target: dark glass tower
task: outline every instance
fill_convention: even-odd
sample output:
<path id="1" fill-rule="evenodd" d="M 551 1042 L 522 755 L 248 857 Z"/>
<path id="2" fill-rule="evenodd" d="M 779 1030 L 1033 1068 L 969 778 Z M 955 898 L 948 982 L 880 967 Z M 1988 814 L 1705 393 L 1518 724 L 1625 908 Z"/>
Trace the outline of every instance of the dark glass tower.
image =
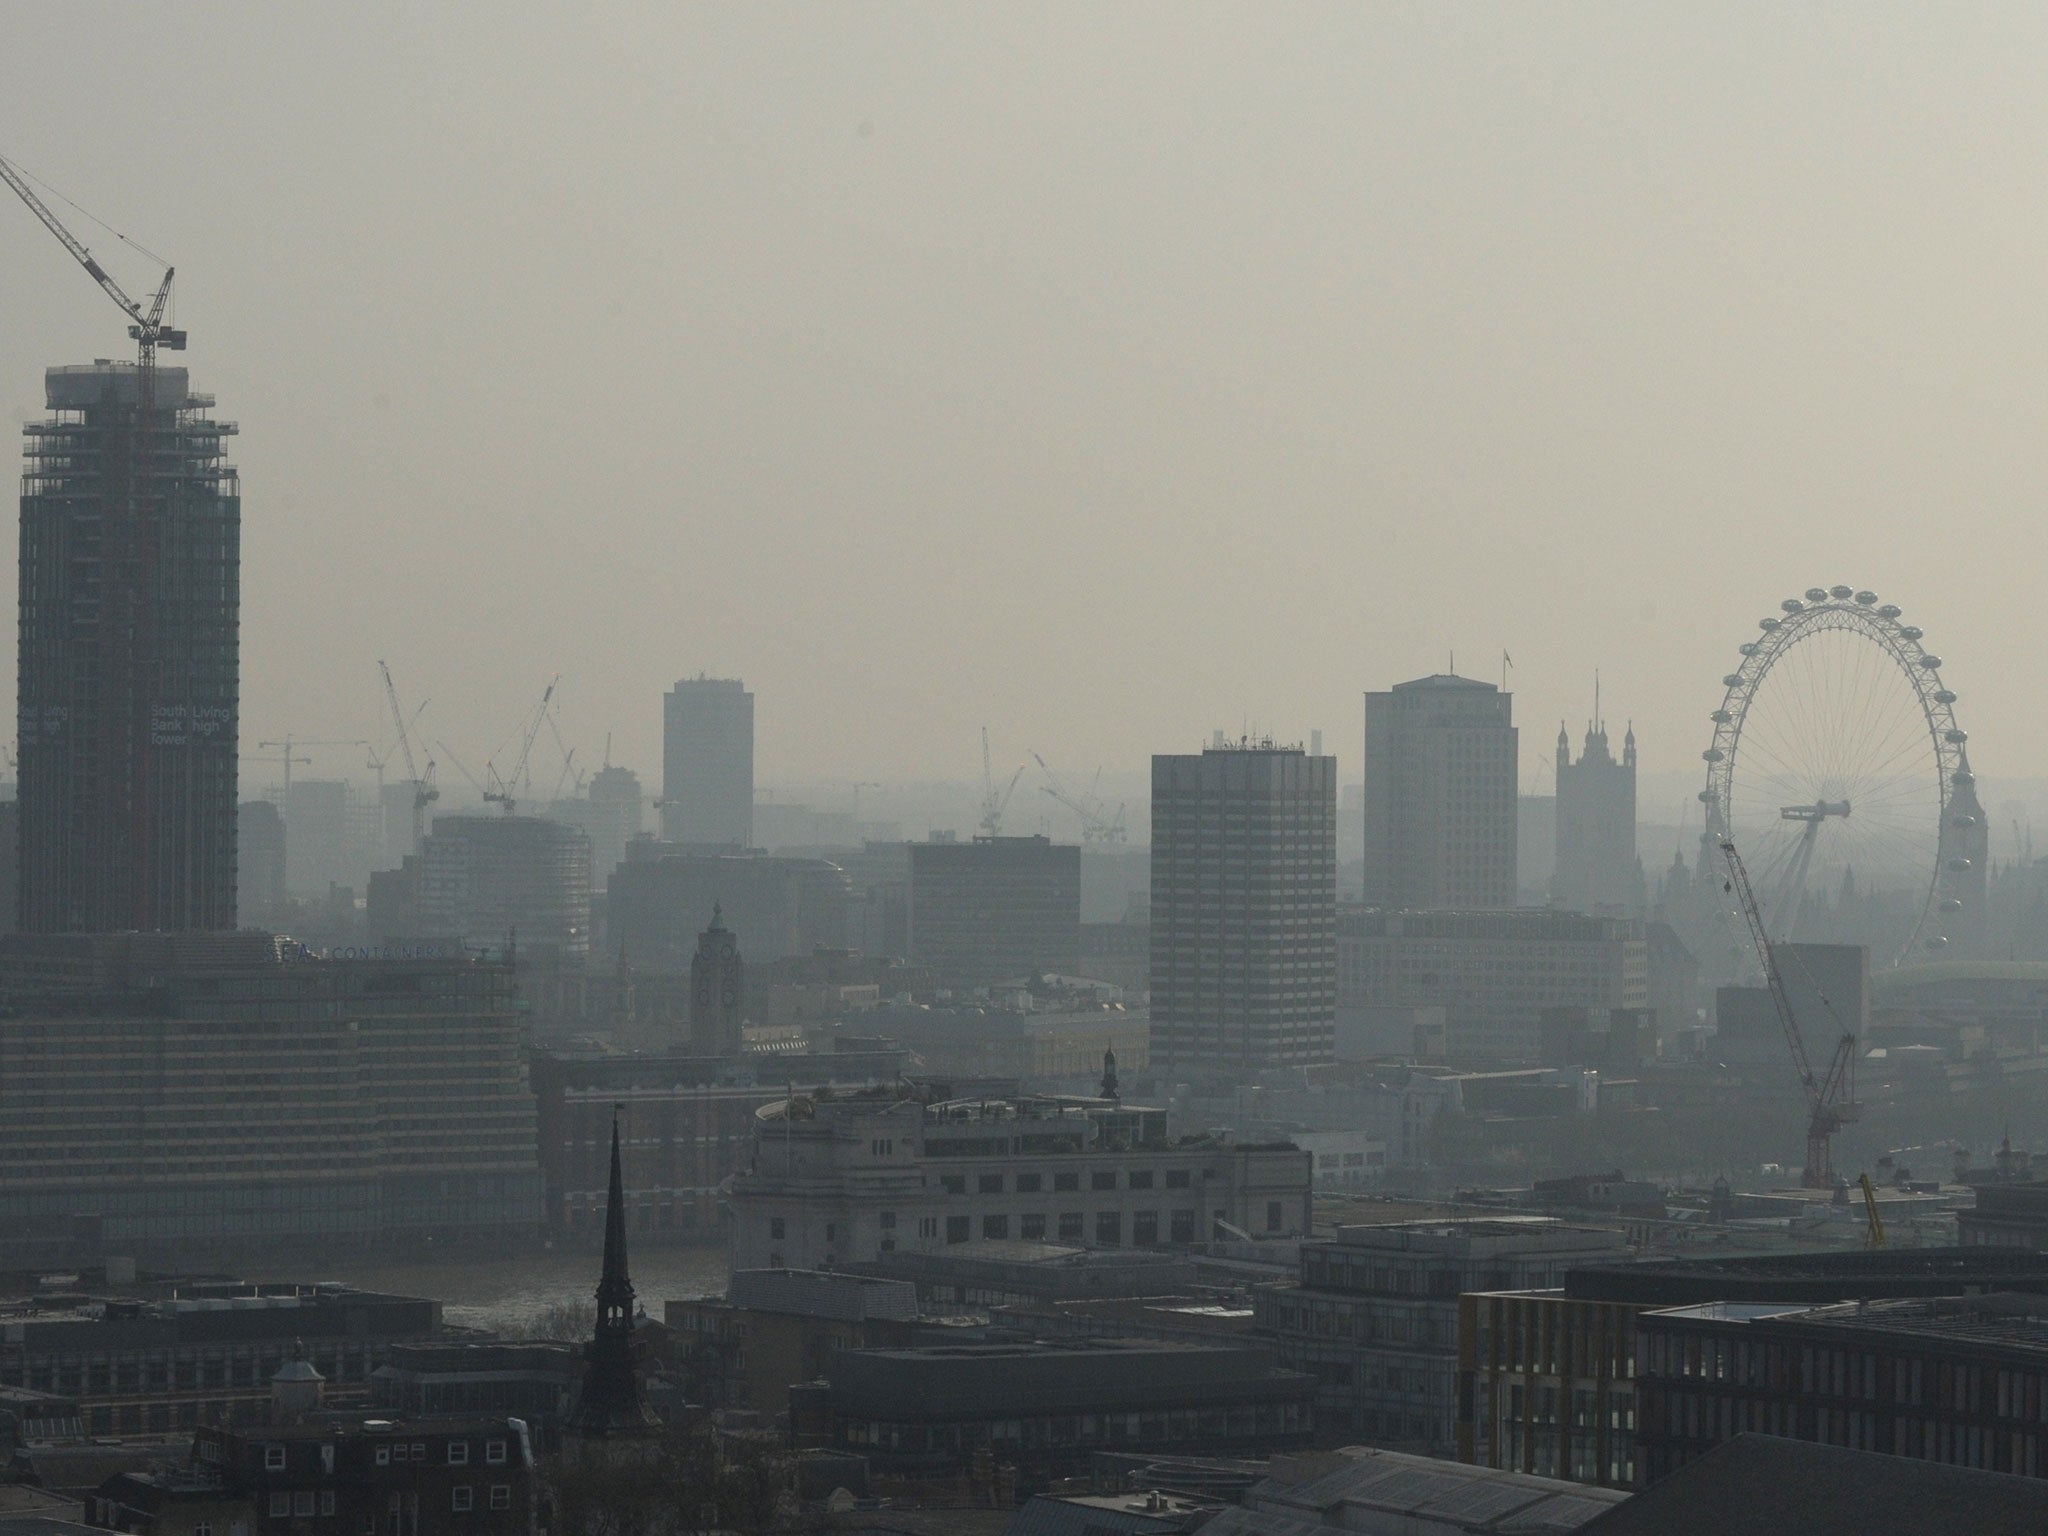
<path id="1" fill-rule="evenodd" d="M 101 361 L 46 372 L 47 419 L 27 425 L 20 523 L 18 691 L 21 929 L 29 932 L 232 929 L 235 925 L 240 485 L 223 447 L 236 426 L 208 419 L 212 398 L 190 392 L 185 368 L 157 368 L 149 408 L 140 410 L 136 365 Z"/>

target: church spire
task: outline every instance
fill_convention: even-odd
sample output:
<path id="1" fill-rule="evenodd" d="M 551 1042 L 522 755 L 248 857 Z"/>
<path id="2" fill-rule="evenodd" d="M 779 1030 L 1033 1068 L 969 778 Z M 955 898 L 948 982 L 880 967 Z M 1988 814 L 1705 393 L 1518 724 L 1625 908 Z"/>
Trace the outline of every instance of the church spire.
<path id="1" fill-rule="evenodd" d="M 618 1320 L 630 1331 L 634 1296 L 627 1271 L 626 1238 L 619 1115 L 615 1111 L 612 1130 L 603 1268 L 596 1294 L 598 1309 L 598 1327 L 601 1335 L 608 1323 Z"/>
<path id="2" fill-rule="evenodd" d="M 585 1351 L 586 1365 L 578 1399 L 564 1427 L 566 1435 L 592 1440 L 646 1435 L 659 1424 L 647 1403 L 644 1386 L 633 1359 L 634 1293 L 627 1271 L 625 1199 L 623 1189 L 620 1119 L 616 1110 L 613 1121 L 602 1274 L 596 1292 L 598 1314 L 593 1337 Z"/>

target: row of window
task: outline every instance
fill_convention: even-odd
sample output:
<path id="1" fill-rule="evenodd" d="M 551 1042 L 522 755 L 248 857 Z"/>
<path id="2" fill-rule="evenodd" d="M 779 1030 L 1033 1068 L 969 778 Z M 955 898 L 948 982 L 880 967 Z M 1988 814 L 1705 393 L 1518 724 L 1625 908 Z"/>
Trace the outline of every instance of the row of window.
<path id="1" fill-rule="evenodd" d="M 273 1491 L 268 1497 L 268 1515 L 273 1518 L 293 1518 L 334 1517 L 337 1512 L 337 1495 L 334 1489 L 317 1490 Z M 450 1489 L 450 1509 L 456 1513 L 467 1513 L 476 1509 L 475 1486 L 464 1484 Z M 487 1501 L 489 1510 L 500 1511 L 511 1509 L 512 1491 L 510 1484 L 493 1484 L 488 1486 Z M 194 1536 L 208 1536 L 210 1526 L 202 1524 L 194 1528 Z"/>
<path id="2" fill-rule="evenodd" d="M 1011 1190 L 1019 1194 L 1041 1193 L 1044 1189 L 1043 1175 L 1038 1173 L 1019 1173 L 1011 1177 L 1000 1173 L 982 1173 L 975 1176 L 977 1194 L 1000 1194 Z M 1119 1176 L 1115 1169 L 1089 1171 L 1089 1188 L 1094 1191 L 1113 1191 L 1119 1188 Z M 1079 1192 L 1081 1170 L 1054 1172 L 1052 1186 L 1053 1192 Z M 1148 1190 L 1155 1187 L 1155 1170 L 1132 1170 L 1126 1175 L 1124 1187 L 1133 1190 Z M 1163 1186 L 1168 1189 L 1189 1189 L 1192 1183 L 1191 1169 L 1165 1169 Z M 963 1195 L 968 1192 L 967 1174 L 940 1175 L 940 1185 L 946 1194 Z"/>
<path id="3" fill-rule="evenodd" d="M 428 1444 L 423 1442 L 380 1444 L 375 1449 L 374 1461 L 379 1467 L 396 1463 L 424 1463 L 428 1458 Z M 464 1439 L 453 1439 L 445 1443 L 446 1465 L 461 1466 L 471 1464 L 471 1443 Z M 503 1439 L 490 1439 L 485 1442 L 483 1460 L 486 1465 L 498 1466 L 508 1464 L 509 1442 Z M 288 1462 L 288 1446 L 282 1443 L 271 1443 L 264 1446 L 264 1465 L 267 1470 L 286 1470 Z M 333 1450 L 332 1445 L 321 1445 L 322 1462 L 331 1469 Z"/>

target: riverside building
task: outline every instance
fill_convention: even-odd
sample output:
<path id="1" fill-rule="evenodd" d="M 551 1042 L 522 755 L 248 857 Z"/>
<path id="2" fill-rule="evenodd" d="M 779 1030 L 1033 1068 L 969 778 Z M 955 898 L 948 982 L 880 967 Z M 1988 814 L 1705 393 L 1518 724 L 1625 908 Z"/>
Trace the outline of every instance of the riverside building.
<path id="1" fill-rule="evenodd" d="M 66 1239 L 87 1222 L 102 1241 L 138 1255 L 313 1237 L 400 1240 L 518 1235 L 538 1229 L 541 1191 L 525 1027 L 509 966 L 466 959 L 315 960 L 290 941 L 246 933 L 226 935 L 13 936 L 0 950 L 0 1230 L 17 1239 Z"/>
<path id="2" fill-rule="evenodd" d="M 1110 1248 L 1194 1244 L 1218 1237 L 1299 1238 L 1309 1230 L 1310 1158 L 1290 1143 L 1242 1144 L 1215 1135 L 1169 1138 L 1164 1110 L 1126 1107 L 1115 1100 L 1035 1096 L 931 1103 L 882 1088 L 843 1097 L 822 1093 L 784 1098 L 757 1111 L 750 1165 L 734 1179 L 730 1192 L 732 1268 L 841 1268 L 902 1251 L 933 1251 L 972 1241 L 1013 1239 Z"/>

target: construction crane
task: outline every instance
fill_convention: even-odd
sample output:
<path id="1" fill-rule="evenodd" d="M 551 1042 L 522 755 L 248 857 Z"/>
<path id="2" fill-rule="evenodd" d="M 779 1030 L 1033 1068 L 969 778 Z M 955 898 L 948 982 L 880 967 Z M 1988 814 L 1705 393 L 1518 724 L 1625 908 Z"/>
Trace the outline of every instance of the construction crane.
<path id="1" fill-rule="evenodd" d="M 159 551 L 151 511 L 156 465 L 152 444 L 157 349 L 184 350 L 186 332 L 163 323 L 176 271 L 169 263 L 147 308 L 132 299 L 32 189 L 25 173 L 13 163 L 0 158 L 0 181 L 4 181 L 132 322 L 127 333 L 137 344 L 135 412 L 123 482 L 115 492 L 122 506 L 105 540 L 111 578 L 103 585 L 101 626 L 112 698 L 106 726 L 108 761 L 126 760 L 132 821 L 126 832 L 135 927 L 156 927 L 154 731 L 156 630 Z M 162 260 L 115 230 L 117 238 L 155 262 Z"/>
<path id="2" fill-rule="evenodd" d="M 998 793 L 993 780 L 988 730 L 985 725 L 982 729 L 984 788 L 979 826 L 983 835 L 992 838 L 999 836 L 1002 818 L 1024 769 L 1024 765 L 1020 763 L 1004 788 Z"/>
<path id="3" fill-rule="evenodd" d="M 370 748 L 372 743 L 361 739 L 307 739 L 297 738 L 288 733 L 281 741 L 263 741 L 258 743 L 260 749 L 281 749 L 284 772 L 284 797 L 288 802 L 291 782 L 291 768 L 294 763 L 310 763 L 311 759 L 293 755 L 296 748 L 320 746 L 346 746 Z"/>
<path id="4" fill-rule="evenodd" d="M 378 663 L 384 686 L 386 699 L 397 733 L 398 745 L 404 756 L 408 780 L 413 790 L 411 813 L 411 851 L 418 851 L 424 835 L 426 807 L 440 797 L 432 782 L 435 762 L 430 758 L 423 773 L 418 770 L 410 736 L 426 706 L 424 699 L 409 719 L 402 710 L 390 669 L 383 660 Z"/>
<path id="5" fill-rule="evenodd" d="M 1872 1182 L 1867 1172 L 1858 1175 L 1866 1212 L 1867 1224 L 1867 1245 L 1872 1249 L 1883 1249 L 1886 1245 L 1886 1234 Z"/>
<path id="6" fill-rule="evenodd" d="M 1034 751 L 1031 755 L 1049 782 L 1040 788 L 1043 793 L 1073 812 L 1081 822 L 1083 843 L 1109 846 L 1121 844 L 1127 841 L 1126 808 L 1120 803 L 1113 814 L 1108 812 L 1105 802 L 1091 790 L 1085 798 L 1070 791 L 1041 756 Z"/>
<path id="7" fill-rule="evenodd" d="M 1861 1109 L 1854 1101 L 1853 1078 L 1857 1037 L 1846 1029 L 1841 1033 L 1824 1077 L 1814 1071 L 1746 870 L 1732 840 L 1723 840 L 1719 846 L 1730 873 L 1723 889 L 1735 895 L 1747 923 L 1771 997 L 1800 1079 L 1809 1111 L 1806 1160 L 1802 1173 L 1802 1187 L 1832 1191 L 1835 1183 L 1831 1152 L 1832 1138 L 1843 1125 L 1857 1118 Z"/>
<path id="8" fill-rule="evenodd" d="M 548 709 L 560 677 L 558 673 L 546 687 L 538 704 L 528 718 L 521 741 L 521 748 L 518 758 L 509 774 L 499 775 L 490 761 L 486 761 L 486 777 L 489 786 L 482 791 L 486 802 L 500 805 L 504 814 L 510 816 L 516 814 L 517 794 L 523 777 L 527 774 L 530 757 L 541 726 L 546 722 Z M 525 787 L 530 788 L 530 778 Z"/>

